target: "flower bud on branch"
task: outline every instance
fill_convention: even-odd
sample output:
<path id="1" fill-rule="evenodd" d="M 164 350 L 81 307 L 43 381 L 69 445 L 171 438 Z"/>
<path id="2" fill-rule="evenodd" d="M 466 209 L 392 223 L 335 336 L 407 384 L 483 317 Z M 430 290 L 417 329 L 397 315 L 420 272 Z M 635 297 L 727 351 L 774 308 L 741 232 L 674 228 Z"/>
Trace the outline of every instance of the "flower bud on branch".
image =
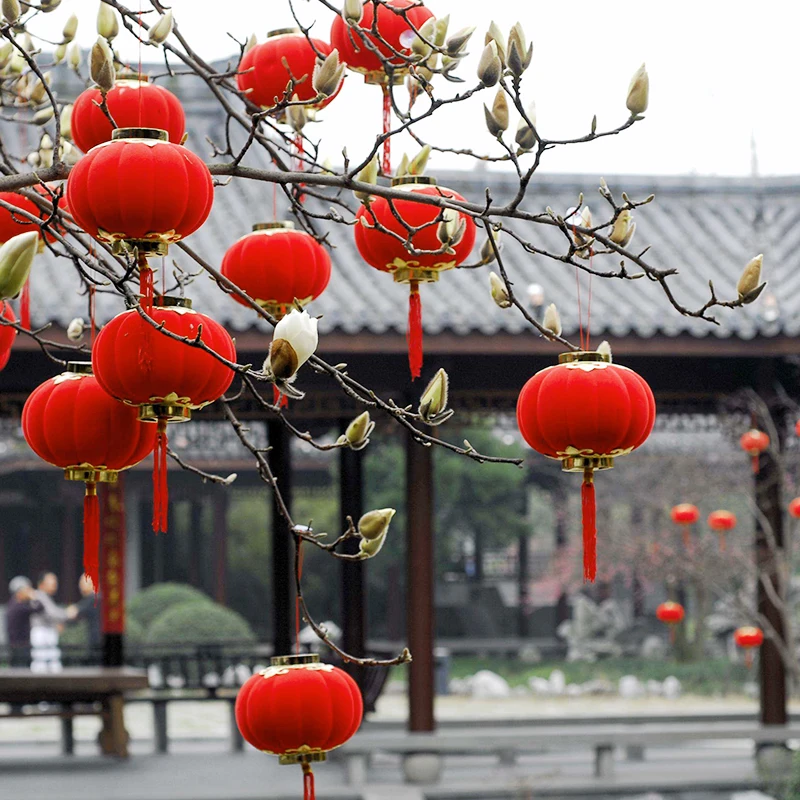
<path id="1" fill-rule="evenodd" d="M 67 59 L 70 67 L 76 71 L 79 69 L 81 62 L 81 50 L 77 42 L 73 42 L 67 49 Z"/>
<path id="2" fill-rule="evenodd" d="M 251 49 L 257 45 L 258 41 L 255 33 L 252 33 L 245 44 L 243 51 L 243 54 L 245 54 L 251 50 Z"/>
<path id="3" fill-rule="evenodd" d="M 466 219 L 462 218 L 459 212 L 453 209 L 445 209 L 442 213 L 443 219 L 439 224 L 437 228 L 437 237 L 442 244 L 446 246 L 446 252 L 452 255 L 455 251 L 452 248 L 462 240 L 466 230 Z"/>
<path id="4" fill-rule="evenodd" d="M 339 438 L 338 443 L 347 444 L 352 450 L 357 451 L 364 449 L 369 443 L 369 438 L 375 427 L 375 423 L 370 418 L 369 412 L 365 411 L 354 419 L 348 426 L 344 435 Z"/>
<path id="5" fill-rule="evenodd" d="M 649 97 L 649 77 L 644 64 L 642 64 L 633 77 L 629 86 L 626 105 L 632 116 L 638 116 L 646 111 L 648 107 Z"/>
<path id="6" fill-rule="evenodd" d="M 533 45 L 526 46 L 525 35 L 521 24 L 518 22 L 513 26 L 509 35 L 508 44 L 507 62 L 509 69 L 514 77 L 520 78 L 532 61 Z"/>
<path id="7" fill-rule="evenodd" d="M 607 340 L 603 340 L 600 344 L 596 349 L 596 352 L 606 357 L 611 361 L 612 355 L 610 346 Z"/>
<path id="8" fill-rule="evenodd" d="M 334 95 L 338 89 L 343 79 L 345 68 L 345 64 L 340 64 L 338 49 L 333 49 L 323 62 L 317 61 L 312 76 L 312 83 L 313 87 L 317 93 L 326 97 Z"/>
<path id="9" fill-rule="evenodd" d="M 629 244 L 633 237 L 637 225 L 632 220 L 632 213 L 627 209 L 623 209 L 614 222 L 609 239 L 620 246 L 625 247 Z"/>
<path id="10" fill-rule="evenodd" d="M 307 123 L 308 119 L 305 109 L 302 105 L 290 105 L 287 109 L 286 115 L 290 126 L 296 133 L 300 133 Z M 299 97 L 295 93 L 292 98 L 292 103 L 299 103 Z"/>
<path id="11" fill-rule="evenodd" d="M 447 408 L 449 396 L 449 379 L 445 369 L 439 369 L 427 386 L 421 397 L 418 412 L 421 418 L 427 425 L 436 426 L 445 422 L 454 414 L 453 410 Z"/>
<path id="12" fill-rule="evenodd" d="M 268 355 L 262 370 L 276 381 L 290 381 L 296 374 L 299 369 L 314 353 L 318 345 L 317 319 L 309 316 L 307 312 L 294 309 L 276 324 Z"/>
<path id="13" fill-rule="evenodd" d="M 0 247 L 0 300 L 6 300 L 16 297 L 21 291 L 29 276 L 34 257 L 37 251 L 39 236 L 38 231 L 30 231 L 11 238 Z"/>
<path id="14" fill-rule="evenodd" d="M 48 13 L 54 11 L 60 4 L 62 0 L 40 0 L 40 8 L 44 13 Z"/>
<path id="15" fill-rule="evenodd" d="M 376 184 L 379 172 L 379 164 L 377 155 L 358 173 L 357 180 L 360 182 L 370 184 Z M 354 191 L 355 197 L 362 202 L 368 202 L 371 196 L 369 192 Z"/>
<path id="16" fill-rule="evenodd" d="M 83 318 L 74 318 L 68 325 L 66 333 L 69 340 L 73 342 L 79 342 L 83 337 L 85 328 L 85 324 Z"/>
<path id="17" fill-rule="evenodd" d="M 758 297 L 766 286 L 766 282 L 761 283 L 761 277 L 763 262 L 763 254 L 759 254 L 748 262 L 742 273 L 737 285 L 737 291 L 740 299 L 745 305 L 754 302 Z"/>
<path id="18" fill-rule="evenodd" d="M 505 39 L 498 25 L 493 20 L 485 37 L 485 45 L 488 45 L 491 41 L 495 43 L 497 50 L 497 54 L 502 63 L 503 68 L 506 64 L 506 55 L 507 51 Z"/>
<path id="19" fill-rule="evenodd" d="M 515 141 L 522 151 L 530 151 L 536 146 L 537 140 L 534 128 L 529 125 L 524 118 L 520 118 L 515 136 Z M 536 112 L 535 103 L 531 102 L 527 110 L 527 116 L 533 126 L 536 126 Z"/>
<path id="20" fill-rule="evenodd" d="M 449 37 L 446 42 L 445 47 L 448 55 L 453 57 L 465 55 L 463 52 L 476 28 L 473 26 L 461 29 Z"/>
<path id="21" fill-rule="evenodd" d="M 450 15 L 449 15 L 435 19 L 433 38 L 434 44 L 438 47 L 442 47 L 444 44 L 447 37 L 447 32 L 449 27 Z"/>
<path id="22" fill-rule="evenodd" d="M 173 14 L 172 10 L 168 10 L 165 14 L 161 16 L 153 26 L 149 29 L 149 41 L 151 44 L 158 45 L 164 42 L 168 38 L 172 31 L 173 25 Z"/>
<path id="23" fill-rule="evenodd" d="M 70 44 L 74 39 L 76 35 L 78 27 L 78 18 L 73 12 L 66 22 L 62 31 L 62 44 Z"/>
<path id="24" fill-rule="evenodd" d="M 496 305 L 503 309 L 508 308 L 512 305 L 507 288 L 502 278 L 492 270 L 489 275 L 491 296 Z"/>
<path id="25" fill-rule="evenodd" d="M 92 79 L 98 86 L 103 93 L 110 91 L 115 85 L 116 73 L 114 66 L 114 61 L 113 54 L 105 39 L 100 36 L 93 46 L 91 51 L 90 62 L 90 75 Z"/>
<path id="26" fill-rule="evenodd" d="M 96 26 L 98 34 L 110 42 L 119 34 L 119 23 L 114 9 L 105 2 L 101 2 L 98 11 Z"/>
<path id="27" fill-rule="evenodd" d="M 491 111 L 484 104 L 485 117 L 487 128 L 494 137 L 500 138 L 503 132 L 508 129 L 509 121 L 509 109 L 504 88 L 499 88 L 496 94 Z"/>
<path id="28" fill-rule="evenodd" d="M 68 139 L 72 138 L 71 124 L 73 107 L 73 104 L 67 104 L 62 107 L 59 120 L 60 123 L 61 135 Z"/>
<path id="29" fill-rule="evenodd" d="M 349 25 L 354 26 L 359 24 L 363 16 L 363 6 L 361 0 L 345 0 L 342 15 L 345 22 Z"/>
<path id="30" fill-rule="evenodd" d="M 488 264 L 493 262 L 496 258 L 494 249 L 491 241 L 488 237 L 483 243 L 480 250 L 481 264 Z M 498 251 L 502 253 L 503 245 L 500 239 L 500 230 L 493 231 L 495 243 Z"/>
<path id="31" fill-rule="evenodd" d="M 498 53 L 498 48 L 495 41 L 490 41 L 485 47 L 480 59 L 477 72 L 478 78 L 485 86 L 490 87 L 496 85 L 500 79 L 502 72 L 502 63 Z"/>
<path id="32" fill-rule="evenodd" d="M 561 336 L 562 330 L 562 325 L 559 313 L 555 304 L 551 303 L 546 309 L 542 325 L 547 330 L 556 336 Z"/>
<path id="33" fill-rule="evenodd" d="M 436 20 L 431 17 L 419 28 L 419 35 L 415 35 L 411 45 L 411 51 L 423 61 L 431 52 L 432 48 L 428 43 L 434 40 L 435 36 Z"/>
<path id="34" fill-rule="evenodd" d="M 409 175 L 420 176 L 424 174 L 428 161 L 432 149 L 430 145 L 425 145 L 420 151 L 408 164 L 407 171 Z"/>
<path id="35" fill-rule="evenodd" d="M 360 555 L 365 559 L 377 555 L 385 541 L 391 521 L 396 513 L 396 509 L 388 508 L 369 511 L 361 517 L 357 526 L 358 532 L 362 538 L 360 545 Z"/>
<path id="36" fill-rule="evenodd" d="M 21 15 L 21 9 L 19 0 L 2 0 L 2 12 L 3 16 L 8 23 L 12 25 L 15 24 Z"/>

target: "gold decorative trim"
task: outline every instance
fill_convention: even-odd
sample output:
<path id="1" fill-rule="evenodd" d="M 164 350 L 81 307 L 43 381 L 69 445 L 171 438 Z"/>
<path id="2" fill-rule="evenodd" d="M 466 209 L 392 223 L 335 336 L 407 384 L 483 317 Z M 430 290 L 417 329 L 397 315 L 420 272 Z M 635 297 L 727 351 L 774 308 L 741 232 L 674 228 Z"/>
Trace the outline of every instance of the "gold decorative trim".
<path id="1" fill-rule="evenodd" d="M 168 132 L 164 129 L 150 128 L 128 127 L 130 128 L 118 128 L 113 130 L 112 135 L 112 141 L 124 139 L 144 139 L 168 142 L 169 138 Z"/>
<path id="2" fill-rule="evenodd" d="M 290 230 L 295 230 L 295 222 L 288 220 L 280 220 L 269 222 L 257 223 L 252 226 L 252 232 L 267 231 Z"/>
<path id="3" fill-rule="evenodd" d="M 318 749 L 313 749 L 305 745 L 295 751 L 288 751 L 279 755 L 279 763 L 283 765 L 325 762 L 327 759 L 326 751 Z"/>
<path id="4" fill-rule="evenodd" d="M 66 365 L 66 372 L 78 375 L 92 375 L 93 373 L 91 361 L 69 361 Z"/>
<path id="5" fill-rule="evenodd" d="M 455 261 L 445 262 L 424 268 L 417 266 L 418 262 L 407 262 L 396 259 L 389 267 L 395 266 L 391 271 L 395 282 L 403 284 L 415 282 L 428 283 L 438 282 L 440 278 L 440 273 L 451 269 L 455 267 Z"/>
<path id="6" fill-rule="evenodd" d="M 153 305 L 156 307 L 192 309 L 192 300 L 189 298 L 171 295 L 156 295 L 153 299 Z"/>
<path id="7" fill-rule="evenodd" d="M 599 362 L 607 364 L 612 362 L 611 355 L 594 351 L 582 351 L 573 351 L 560 354 L 558 358 L 558 363 L 563 364 L 577 362 Z"/>
<path id="8" fill-rule="evenodd" d="M 112 251 L 114 254 L 131 253 L 136 255 L 141 253 L 150 256 L 166 256 L 168 253 L 168 243 L 160 241 L 151 240 L 119 239 L 125 234 L 108 234 L 102 231 L 98 231 L 98 239 L 108 242 L 112 244 Z"/>
<path id="9" fill-rule="evenodd" d="M 398 186 L 411 185 L 418 185 L 437 186 L 437 179 L 431 176 L 418 175 L 405 175 L 407 176 L 393 177 L 391 180 L 391 187 L 393 188 Z"/>
<path id="10" fill-rule="evenodd" d="M 267 39 L 274 38 L 281 36 L 295 34 L 302 34 L 301 28 L 293 27 L 288 27 L 272 30 L 267 33 Z"/>
<path id="11" fill-rule="evenodd" d="M 117 71 L 116 85 L 123 84 L 145 83 L 149 83 L 150 79 L 148 75 L 142 74 L 128 69 L 124 69 L 118 72 Z"/>
<path id="12" fill-rule="evenodd" d="M 603 470 L 613 468 L 615 459 L 611 456 L 583 455 L 565 457 L 561 459 L 562 466 L 562 470 L 566 472 L 584 472 L 588 470 Z"/>
<path id="13" fill-rule="evenodd" d="M 118 479 L 118 472 L 114 470 L 109 470 L 105 467 L 96 467 L 86 464 L 82 464 L 68 467 L 64 469 L 64 476 L 66 480 L 94 483 L 116 483 Z"/>
<path id="14" fill-rule="evenodd" d="M 191 410 L 190 405 L 176 402 L 169 403 L 152 403 L 139 406 L 139 421 L 146 422 L 157 422 L 162 419 L 173 423 L 190 421 L 191 417 Z"/>
<path id="15" fill-rule="evenodd" d="M 318 654 L 312 653 L 310 654 L 301 654 L 277 656 L 272 657 L 270 661 L 270 666 L 291 666 L 313 664 L 320 663 L 320 659 Z"/>
<path id="16" fill-rule="evenodd" d="M 348 66 L 351 70 L 360 74 L 364 75 L 365 83 L 372 85 L 390 86 L 388 85 L 397 86 L 402 85 L 409 70 L 400 67 L 393 69 L 391 76 L 383 70 L 373 70 L 373 71 L 352 67 Z"/>

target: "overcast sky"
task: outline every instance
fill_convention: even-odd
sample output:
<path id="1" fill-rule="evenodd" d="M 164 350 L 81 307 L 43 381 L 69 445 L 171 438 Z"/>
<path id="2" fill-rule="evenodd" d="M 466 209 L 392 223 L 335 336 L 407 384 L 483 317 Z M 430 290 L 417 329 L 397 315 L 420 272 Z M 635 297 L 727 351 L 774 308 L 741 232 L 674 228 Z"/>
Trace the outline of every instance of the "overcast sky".
<path id="1" fill-rule="evenodd" d="M 796 35 L 800 21 L 800 4 L 795 0 L 762 0 L 756 4 L 739 0 L 674 0 L 668 3 L 627 3 L 587 0 L 548 3 L 517 0 L 428 0 L 436 16 L 451 13 L 451 31 L 474 24 L 478 29 L 460 74 L 472 84 L 485 30 L 493 17 L 505 31 L 519 19 L 534 47 L 533 63 L 525 78 L 524 98 L 536 101 L 539 129 L 550 139 L 588 133 L 593 114 L 597 114 L 599 130 L 613 127 L 626 120 L 625 100 L 629 79 L 642 62 L 646 62 L 651 82 L 650 108 L 646 120 L 620 136 L 593 143 L 560 149 L 548 155 L 542 167 L 549 172 L 584 172 L 607 175 L 632 173 L 659 174 L 748 175 L 752 169 L 751 140 L 755 141 L 760 173 L 767 175 L 800 174 L 800 148 L 796 123 L 798 65 Z M 208 58 L 228 57 L 234 49 L 226 31 L 243 40 L 254 31 L 261 42 L 269 30 L 292 24 L 287 0 L 174 0 L 172 6 L 178 23 L 194 47 Z M 324 140 L 323 151 L 336 164 L 344 144 L 354 158 L 364 151 L 380 127 L 380 93 L 376 87 L 365 87 L 359 75 L 350 75 L 341 94 L 322 115 L 323 121 L 308 130 L 310 136 Z M 499 152 L 485 128 L 479 99 L 446 114 L 435 128 L 420 128 L 420 133 L 452 147 L 469 147 L 485 153 Z M 64 0 L 58 10 L 37 21 L 33 31 L 57 39 L 68 15 L 74 11 L 80 18 L 78 41 L 88 47 L 96 36 L 94 25 L 99 0 Z M 317 18 L 316 36 L 327 38 L 331 15 L 314 0 L 294 0 L 306 23 Z M 124 58 L 137 60 L 137 45 L 124 31 L 115 43 Z M 155 51 L 145 47 L 142 59 L 152 62 Z M 453 86 L 439 82 L 442 95 L 453 91 Z M 491 90 L 485 91 L 485 102 L 491 103 Z M 138 7 L 140 0 L 129 0 L 130 7 Z M 438 158 L 439 166 L 455 166 Z"/>

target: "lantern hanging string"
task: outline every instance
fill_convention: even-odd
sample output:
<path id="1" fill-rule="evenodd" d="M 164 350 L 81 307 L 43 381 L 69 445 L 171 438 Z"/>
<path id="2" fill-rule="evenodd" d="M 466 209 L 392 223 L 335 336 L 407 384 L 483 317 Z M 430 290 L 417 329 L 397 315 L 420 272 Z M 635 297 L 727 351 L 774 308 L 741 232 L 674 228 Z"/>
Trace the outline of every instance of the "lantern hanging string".
<path id="1" fill-rule="evenodd" d="M 579 268 L 576 266 L 575 270 L 576 286 L 579 332 L 579 339 L 580 349 L 584 350 L 583 324 L 582 320 L 581 291 Z"/>
<path id="2" fill-rule="evenodd" d="M 388 134 L 391 129 L 391 117 L 392 107 L 390 90 L 388 84 L 382 84 L 383 100 L 383 131 L 384 135 Z M 382 171 L 385 176 L 390 176 L 392 171 L 391 160 L 391 143 L 390 138 L 386 138 L 383 144 L 382 165 Z"/>
<path id="3" fill-rule="evenodd" d="M 722 529 L 719 532 L 719 550 L 721 553 L 725 553 L 727 548 L 725 533 Z"/>
<path id="4" fill-rule="evenodd" d="M 157 423 L 158 429 L 155 447 L 153 453 L 153 509 L 152 527 L 155 533 L 167 532 L 168 514 L 168 497 L 167 458 L 168 438 L 166 430 L 167 423 L 166 419 L 160 418 Z"/>
<path id="5" fill-rule="evenodd" d="M 22 289 L 20 297 L 20 322 L 23 328 L 31 331 L 30 302 L 30 277 L 25 282 Z"/>
<path id="6" fill-rule="evenodd" d="M 96 286 L 92 283 L 89 287 L 89 306 L 90 328 L 90 346 L 93 346 L 96 333 Z"/>
<path id="7" fill-rule="evenodd" d="M 303 770 L 304 796 L 304 800 L 315 800 L 315 792 L 314 777 L 310 763 L 303 762 L 302 766 Z"/>
<path id="8" fill-rule="evenodd" d="M 300 595 L 296 591 L 295 604 L 295 652 L 298 656 L 301 651 L 300 637 L 301 619 L 301 610 Z M 303 559 L 302 538 L 297 541 L 296 556 L 298 561 L 297 568 L 297 579 L 298 583 L 302 579 Z"/>
<path id="9" fill-rule="evenodd" d="M 99 558 L 100 536 L 99 506 L 96 482 L 86 482 L 85 487 L 83 519 L 84 529 L 84 551 L 83 558 L 84 572 L 91 581 L 95 595 L 99 590 Z"/>
<path id="10" fill-rule="evenodd" d="M 420 378 L 423 361 L 423 344 L 422 307 L 418 281 L 411 281 L 410 288 L 407 338 L 409 365 L 412 379 Z"/>
<path id="11" fill-rule="evenodd" d="M 152 315 L 154 293 L 153 274 L 148 262 L 146 253 L 139 251 L 137 255 L 137 262 L 139 270 L 140 292 L 140 304 L 143 311 L 148 315 Z M 138 362 L 142 368 L 149 371 L 152 364 L 153 331 L 152 326 L 146 325 L 138 350 Z"/>
<path id="12" fill-rule="evenodd" d="M 593 471 L 590 467 L 585 469 L 581 493 L 582 507 L 584 582 L 594 582 L 596 577 L 597 565 L 596 549 L 597 545 L 596 514 L 596 502 L 593 478 Z"/>
<path id="13" fill-rule="evenodd" d="M 691 552 L 692 548 L 691 535 L 691 528 L 689 524 L 685 524 L 682 526 L 683 532 L 683 543 L 685 548 L 687 552 Z"/>

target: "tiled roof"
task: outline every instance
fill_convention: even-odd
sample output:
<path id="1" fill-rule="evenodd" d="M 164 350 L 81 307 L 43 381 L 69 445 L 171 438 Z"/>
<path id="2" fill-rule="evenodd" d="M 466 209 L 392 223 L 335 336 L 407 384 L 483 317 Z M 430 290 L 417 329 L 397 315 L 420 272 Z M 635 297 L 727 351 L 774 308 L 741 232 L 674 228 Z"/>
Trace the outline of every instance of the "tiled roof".
<path id="1" fill-rule="evenodd" d="M 697 307 L 705 301 L 711 279 L 721 296 L 733 297 L 739 273 L 752 255 L 763 251 L 770 287 L 757 303 L 737 311 L 718 310 L 719 326 L 678 315 L 670 306 L 660 288 L 646 279 L 630 282 L 594 278 L 592 285 L 591 317 L 593 335 L 653 337 L 682 335 L 751 338 L 756 336 L 797 335 L 800 325 L 795 288 L 800 282 L 800 179 L 731 179 L 640 177 L 616 178 L 605 176 L 613 192 L 640 199 L 654 191 L 657 200 L 636 213 L 635 248 L 653 247 L 646 257 L 657 267 L 678 267 L 682 273 L 672 281 L 675 294 L 686 306 Z M 324 315 L 320 329 L 348 334 L 405 332 L 408 289 L 367 266 L 359 257 L 350 226 L 328 224 L 333 250 L 333 276 L 326 293 L 313 304 L 313 312 Z M 515 333 L 529 329 L 517 311 L 497 309 L 488 294 L 488 269 L 446 272 L 439 283 L 422 287 L 426 334 Z M 215 206 L 208 223 L 187 242 L 213 264 L 219 265 L 226 248 L 257 222 L 272 218 L 272 187 L 265 183 L 237 179 L 217 188 Z M 567 336 L 578 330 L 575 268 L 528 254 L 506 236 L 504 260 L 521 296 L 527 296 L 527 286 L 536 283 L 543 287 L 545 303 L 557 302 Z M 86 300 L 77 296 L 77 273 L 66 260 L 44 256 L 36 264 L 33 277 L 33 321 L 39 324 L 47 319 L 63 325 L 86 310 Z M 580 191 L 599 216 L 605 203 L 596 192 L 600 176 L 540 175 L 532 182 L 524 209 L 541 213 L 548 205 L 561 214 L 576 204 Z M 479 168 L 470 172 L 436 174 L 434 156 L 431 171 L 444 184 L 477 201 L 484 198 L 487 187 L 498 203 L 509 197 L 516 184 L 509 173 Z M 206 137 L 222 141 L 223 112 L 194 87 L 192 97 L 185 97 L 191 149 L 208 159 L 210 150 Z M 188 291 L 197 308 L 216 317 L 236 332 L 253 326 L 254 315 L 224 295 L 202 275 Z M 561 253 L 564 248 L 563 234 L 548 226 L 511 222 L 511 228 L 538 245 Z M 99 303 L 101 319 L 121 309 L 118 299 L 105 297 Z M 595 258 L 595 269 L 614 269 L 618 261 L 607 256 Z M 245 162 L 268 169 L 268 160 L 255 150 Z M 174 247 L 170 257 L 189 269 L 194 269 L 186 255 Z M 584 316 L 587 311 L 588 277 L 581 277 Z"/>

